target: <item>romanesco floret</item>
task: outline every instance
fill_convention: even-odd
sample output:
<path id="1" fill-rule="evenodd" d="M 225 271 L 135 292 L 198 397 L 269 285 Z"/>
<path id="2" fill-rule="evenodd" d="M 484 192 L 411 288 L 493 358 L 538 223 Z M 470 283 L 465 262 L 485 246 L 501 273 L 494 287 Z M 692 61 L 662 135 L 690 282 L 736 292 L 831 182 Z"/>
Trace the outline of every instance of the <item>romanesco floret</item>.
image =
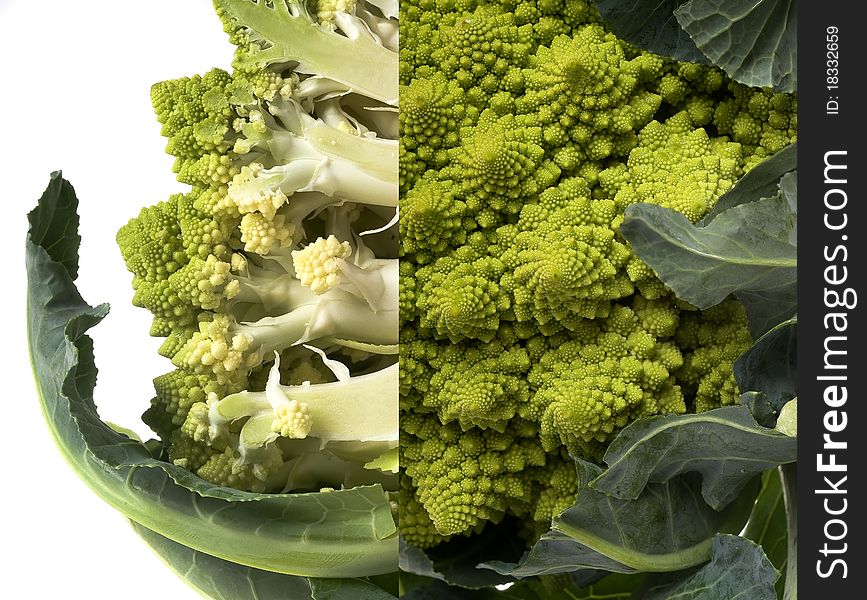
<path id="1" fill-rule="evenodd" d="M 401 446 L 404 468 L 418 491 L 418 498 L 437 530 L 443 535 L 459 534 L 486 521 L 497 521 L 504 515 L 510 504 L 529 501 L 533 486 L 533 467 L 544 467 L 546 457 L 532 425 L 515 420 L 506 431 L 471 429 L 465 432 L 456 423 L 442 424 L 434 413 L 404 416 L 401 421 Z"/>
<path id="2" fill-rule="evenodd" d="M 431 377 L 427 392 L 423 397 L 424 406 L 435 409 L 445 424 L 456 420 L 464 431 L 475 427 L 482 429 L 491 428 L 502 432 L 523 404 L 529 399 L 529 385 L 524 376 L 530 365 L 529 354 L 519 346 L 505 347 L 499 342 L 469 348 L 457 353 L 454 346 L 443 349 L 429 363 L 436 369 Z"/>
<path id="3" fill-rule="evenodd" d="M 615 171 L 625 168 L 624 176 L 614 176 L 614 185 L 603 185 L 603 190 L 615 200 L 621 213 L 628 204 L 639 202 L 658 204 L 682 213 L 695 223 L 709 211 L 718 197 L 730 189 L 743 172 L 743 163 L 740 144 L 721 140 L 711 140 L 704 129 L 695 129 L 687 112 L 681 112 L 667 119 L 664 124 L 654 120 L 641 130 L 637 147 L 631 151 L 625 165 L 611 167 Z M 600 178 L 607 182 L 606 175 L 601 173 Z"/>
<path id="4" fill-rule="evenodd" d="M 456 191 L 452 181 L 426 177 L 411 188 L 401 199 L 400 234 L 402 249 L 405 254 L 412 254 L 417 262 L 422 263 L 430 262 L 433 257 L 444 254 L 446 250 L 465 243 L 467 233 L 475 228 L 475 221 L 468 216 L 466 203 L 455 198 Z"/>
<path id="5" fill-rule="evenodd" d="M 420 328 L 432 329 L 438 337 L 447 337 L 455 344 L 466 338 L 490 341 L 498 331 L 501 313 L 509 309 L 510 302 L 509 297 L 501 291 L 498 282 L 504 270 L 504 263 L 493 257 L 480 258 L 472 262 L 465 262 L 460 258 L 444 257 L 432 265 L 418 270 L 415 275 L 418 283 L 422 286 L 416 304 L 421 313 Z"/>
<path id="6" fill-rule="evenodd" d="M 677 374 L 683 386 L 694 398 L 696 412 L 701 412 L 722 406 L 736 404 L 739 394 L 734 378 L 732 367 L 734 360 L 749 348 L 752 342 L 746 327 L 746 316 L 740 302 L 728 301 L 700 313 L 685 310 L 681 317 L 681 322 L 675 334 L 675 340 L 684 351 L 684 363 Z"/>
<path id="7" fill-rule="evenodd" d="M 634 288 L 622 268 L 626 263 L 630 255 L 626 246 L 616 239 L 611 224 L 612 204 L 605 201 L 595 202 L 583 197 L 549 214 L 545 220 L 537 226 L 517 233 L 501 257 L 508 270 L 502 277 L 502 286 L 513 295 L 515 318 L 519 321 L 535 319 L 542 331 L 553 331 L 552 320 L 572 330 L 577 319 L 607 316 L 610 301 L 630 295 Z"/>
<path id="8" fill-rule="evenodd" d="M 462 129 L 460 146 L 449 151 L 450 164 L 441 170 L 441 175 L 459 182 L 460 192 L 470 210 L 480 215 L 475 219 L 483 226 L 497 218 L 493 216 L 485 218 L 480 216 L 488 211 L 516 214 L 523 204 L 522 198 L 534 195 L 549 185 L 559 174 L 559 170 L 554 164 L 545 163 L 541 128 L 533 126 L 522 126 L 521 122 L 509 115 L 498 118 L 492 111 L 485 111 L 480 117 L 475 127 Z"/>
<path id="9" fill-rule="evenodd" d="M 430 79 L 417 79 L 407 86 L 401 86 L 400 91 L 401 100 L 400 121 L 401 134 L 405 137 L 406 152 L 418 150 L 418 158 L 431 168 L 444 165 L 448 160 L 443 150 L 458 145 L 460 128 L 473 125 L 478 118 L 478 109 L 465 103 L 465 92 L 454 80 L 447 79 L 445 73 L 435 73 Z"/>
<path id="10" fill-rule="evenodd" d="M 520 413 L 524 417 L 541 423 L 541 439 L 546 450 L 553 450 L 563 444 L 571 452 L 599 460 L 605 446 L 625 425 L 641 416 L 684 413 L 686 409 L 682 393 L 672 374 L 683 364 L 679 348 L 670 342 L 659 342 L 655 336 L 642 328 L 640 319 L 629 307 L 615 306 L 607 318 L 586 322 L 575 338 L 545 353 L 527 376 L 537 392 Z"/>
<path id="11" fill-rule="evenodd" d="M 524 70 L 525 92 L 516 102 L 516 110 L 523 114 L 534 114 L 544 129 L 544 139 L 549 146 L 558 147 L 570 140 L 576 143 L 587 160 L 599 160 L 628 149 L 634 144 L 634 133 L 650 120 L 661 102 L 658 96 L 639 87 L 639 81 L 649 77 L 644 71 L 649 65 L 639 58 L 627 61 L 622 43 L 598 26 L 589 25 L 579 29 L 573 36 L 557 36 L 551 43 L 550 48 L 541 45 Z"/>

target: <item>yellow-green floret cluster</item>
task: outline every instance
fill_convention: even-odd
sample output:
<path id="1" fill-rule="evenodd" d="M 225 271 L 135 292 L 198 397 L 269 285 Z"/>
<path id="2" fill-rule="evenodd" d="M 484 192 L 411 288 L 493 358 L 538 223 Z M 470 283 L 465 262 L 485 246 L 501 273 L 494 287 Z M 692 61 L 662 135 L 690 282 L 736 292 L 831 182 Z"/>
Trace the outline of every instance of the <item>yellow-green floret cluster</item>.
<path id="1" fill-rule="evenodd" d="M 406 0 L 401 2 L 400 95 L 400 287 L 401 531 L 407 542 L 426 549 L 457 535 L 471 535 L 511 515 L 525 521 L 530 537 L 548 529 L 552 518 L 574 502 L 578 484 L 572 455 L 600 463 L 608 445 L 625 426 L 641 417 L 702 411 L 735 403 L 739 396 L 731 364 L 751 343 L 742 306 L 734 299 L 702 312 L 674 297 L 618 232 L 628 205 L 650 202 L 679 212 L 696 224 L 746 171 L 796 139 L 796 97 L 734 83 L 715 67 L 678 63 L 634 48 L 608 32 L 591 2 L 584 0 Z"/>

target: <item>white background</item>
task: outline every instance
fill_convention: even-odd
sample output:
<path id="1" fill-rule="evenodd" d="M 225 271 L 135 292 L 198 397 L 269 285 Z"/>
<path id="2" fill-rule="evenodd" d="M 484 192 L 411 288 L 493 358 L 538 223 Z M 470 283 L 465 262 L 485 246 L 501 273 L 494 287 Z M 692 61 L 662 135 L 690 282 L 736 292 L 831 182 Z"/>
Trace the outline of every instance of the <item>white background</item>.
<path id="1" fill-rule="evenodd" d="M 76 189 L 80 202 L 82 244 L 79 289 L 89 304 L 111 303 L 111 314 L 92 332 L 99 374 L 96 399 L 102 417 L 151 437 L 139 418 L 153 394 L 151 378 L 172 368 L 169 362 L 155 353 L 160 341 L 148 337 L 149 320 L 146 311 L 132 307 L 130 281 L 114 241 L 115 231 L 140 209 L 185 188 L 174 179 L 148 96 L 152 82 L 229 67 L 233 50 L 208 0 L 149 0 L 141 3 L 100 0 L 0 0 L 0 166 L 6 265 L 0 298 L 6 323 L 0 362 L 4 374 L 0 522 L 0 598 L 61 598 L 97 600 L 193 599 L 199 597 L 158 560 L 122 517 L 80 482 L 52 444 L 38 406 L 26 349 L 23 245 L 27 226 L 26 215 L 47 185 L 51 171 L 60 169 Z"/>

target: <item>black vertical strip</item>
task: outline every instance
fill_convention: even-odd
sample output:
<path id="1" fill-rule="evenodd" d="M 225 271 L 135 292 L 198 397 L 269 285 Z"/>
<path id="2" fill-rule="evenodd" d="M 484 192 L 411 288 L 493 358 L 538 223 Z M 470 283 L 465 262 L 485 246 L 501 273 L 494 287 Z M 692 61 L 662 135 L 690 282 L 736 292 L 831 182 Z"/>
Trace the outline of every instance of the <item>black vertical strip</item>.
<path id="1" fill-rule="evenodd" d="M 865 325 L 867 242 L 864 184 L 867 168 L 864 158 L 864 106 L 865 32 L 859 15 L 862 5 L 856 2 L 801 2 L 798 7 L 798 43 L 799 147 L 798 151 L 799 231 L 799 263 L 798 388 L 799 401 L 798 526 L 798 568 L 799 594 L 802 599 L 863 597 L 866 533 L 863 527 L 867 484 L 867 403 L 864 399 L 867 376 Z"/>

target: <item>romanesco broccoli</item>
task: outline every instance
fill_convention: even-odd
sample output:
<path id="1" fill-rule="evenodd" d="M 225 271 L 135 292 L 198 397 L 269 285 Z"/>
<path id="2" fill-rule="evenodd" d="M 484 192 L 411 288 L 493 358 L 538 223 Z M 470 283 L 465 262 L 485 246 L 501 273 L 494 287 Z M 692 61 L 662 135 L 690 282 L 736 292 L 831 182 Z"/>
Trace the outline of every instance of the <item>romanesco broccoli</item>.
<path id="1" fill-rule="evenodd" d="M 400 92 L 400 289 L 401 531 L 407 542 L 426 549 L 457 535 L 470 535 L 511 515 L 536 524 L 525 528 L 529 537 L 548 530 L 551 518 L 572 504 L 579 484 L 570 454 L 599 463 L 608 445 L 626 425 L 644 416 L 702 411 L 736 402 L 738 394 L 731 363 L 751 344 L 743 310 L 735 299 L 703 312 L 677 299 L 618 234 L 627 206 L 641 202 L 659 204 L 698 222 L 747 170 L 796 139 L 796 97 L 734 84 L 716 67 L 681 63 L 633 48 L 607 31 L 592 3 L 585 0 L 451 1 L 406 0 L 401 3 Z"/>

